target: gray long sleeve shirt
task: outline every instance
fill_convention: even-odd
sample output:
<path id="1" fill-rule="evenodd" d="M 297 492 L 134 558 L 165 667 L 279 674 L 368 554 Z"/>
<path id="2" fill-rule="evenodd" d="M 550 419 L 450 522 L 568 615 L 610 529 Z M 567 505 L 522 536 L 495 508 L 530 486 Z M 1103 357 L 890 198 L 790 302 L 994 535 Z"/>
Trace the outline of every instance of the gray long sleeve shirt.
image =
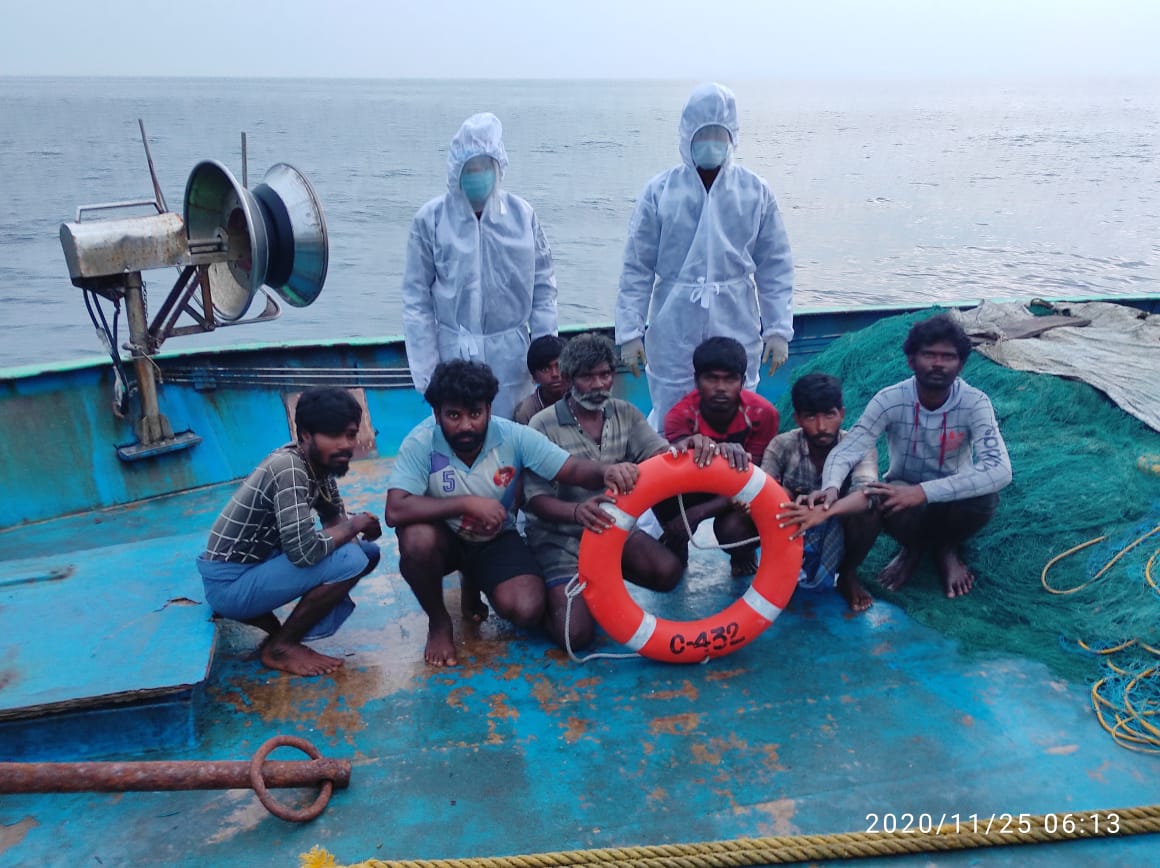
<path id="1" fill-rule="evenodd" d="M 943 502 L 967 499 L 999 491 L 1012 480 L 1010 459 L 999 429 L 991 402 L 985 394 L 959 378 L 953 383 L 947 401 L 936 410 L 928 410 L 919 402 L 915 377 L 879 391 L 871 400 L 856 424 L 828 456 L 822 473 L 822 488 L 839 488 L 851 469 L 882 434 L 886 435 L 890 466 L 884 480 L 922 485 L 928 502 Z"/>

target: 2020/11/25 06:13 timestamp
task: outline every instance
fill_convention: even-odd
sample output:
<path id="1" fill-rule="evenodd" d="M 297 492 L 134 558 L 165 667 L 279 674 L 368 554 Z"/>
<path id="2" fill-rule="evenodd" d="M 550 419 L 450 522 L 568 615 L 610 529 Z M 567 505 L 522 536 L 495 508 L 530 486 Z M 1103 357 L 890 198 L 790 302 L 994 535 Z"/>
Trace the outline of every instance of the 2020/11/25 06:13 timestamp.
<path id="1" fill-rule="evenodd" d="M 902 812 L 869 813 L 865 815 L 865 833 L 908 834 L 971 834 L 994 835 L 1029 835 L 1042 832 L 1048 836 L 1071 837 L 1116 835 L 1121 831 L 1119 814 L 1112 812 L 1086 812 L 1047 813 L 1043 815 L 999 813 L 980 814 L 944 813 L 939 814 Z"/>

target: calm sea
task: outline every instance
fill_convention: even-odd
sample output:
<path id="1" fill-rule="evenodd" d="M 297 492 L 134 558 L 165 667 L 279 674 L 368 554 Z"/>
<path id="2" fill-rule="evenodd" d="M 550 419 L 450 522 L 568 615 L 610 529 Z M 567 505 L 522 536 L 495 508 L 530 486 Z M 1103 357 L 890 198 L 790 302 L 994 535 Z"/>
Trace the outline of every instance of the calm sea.
<path id="1" fill-rule="evenodd" d="M 400 279 L 409 221 L 420 204 L 444 190 L 446 144 L 466 115 L 488 109 L 502 118 L 511 164 L 505 185 L 534 204 L 554 251 L 563 324 L 611 320 L 623 241 L 634 199 L 651 175 L 677 162 L 677 116 L 694 82 L 407 81 L 180 79 L 0 79 L 0 368 L 103 353 L 64 264 L 57 232 L 79 205 L 153 197 L 136 121 L 143 118 L 168 206 L 179 212 L 188 171 L 201 159 L 219 159 L 241 176 L 240 133 L 247 132 L 251 185 L 273 162 L 290 162 L 311 178 L 325 206 L 331 242 L 329 276 L 321 299 L 308 309 L 288 309 L 279 321 L 171 340 L 166 349 L 285 339 L 400 334 Z M 934 84 L 734 83 L 741 115 L 740 161 L 769 180 L 783 210 L 797 266 L 795 295 L 799 306 L 1074 293 L 1105 294 L 1160 291 L 1160 81 Z M 173 283 L 173 271 L 145 273 L 154 304 Z"/>

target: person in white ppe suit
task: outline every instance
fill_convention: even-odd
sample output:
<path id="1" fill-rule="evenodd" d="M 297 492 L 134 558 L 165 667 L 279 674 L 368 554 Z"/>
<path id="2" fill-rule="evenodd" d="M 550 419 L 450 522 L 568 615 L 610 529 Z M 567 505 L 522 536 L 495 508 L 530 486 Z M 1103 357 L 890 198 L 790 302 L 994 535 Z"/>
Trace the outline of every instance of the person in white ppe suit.
<path id="1" fill-rule="evenodd" d="M 525 361 L 530 339 L 557 332 L 557 294 L 550 249 L 531 205 L 499 187 L 509 162 L 502 140 L 502 124 L 493 113 L 479 113 L 467 119 L 451 141 L 448 156 L 448 192 L 426 203 L 416 214 L 410 230 L 403 281 L 403 324 L 406 352 L 415 388 L 423 394 L 438 363 L 458 358 L 486 363 L 498 379 L 501 388 L 491 408 L 494 415 L 509 419 L 516 404 L 532 392 L 532 383 Z"/>
<path id="2" fill-rule="evenodd" d="M 681 164 L 654 177 L 640 195 L 630 225 L 615 312 L 615 336 L 623 360 L 638 376 L 640 363 L 645 362 L 653 411 L 649 418 L 659 427 L 669 409 L 694 388 L 693 349 L 710 336 L 726 336 L 740 341 L 748 355 L 746 389 L 756 388 L 762 364 L 772 373 L 787 359 L 792 330 L 793 267 L 787 235 L 774 195 L 762 177 L 732 162 L 739 129 L 735 97 L 729 89 L 715 83 L 697 87 L 685 105 L 679 124 Z"/>

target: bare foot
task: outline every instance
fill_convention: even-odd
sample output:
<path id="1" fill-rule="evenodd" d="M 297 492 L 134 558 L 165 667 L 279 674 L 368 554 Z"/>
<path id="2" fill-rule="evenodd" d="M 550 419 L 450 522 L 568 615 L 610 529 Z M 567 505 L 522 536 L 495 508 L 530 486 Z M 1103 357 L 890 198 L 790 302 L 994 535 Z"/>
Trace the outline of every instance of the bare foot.
<path id="1" fill-rule="evenodd" d="M 849 571 L 845 573 L 839 573 L 837 583 L 837 590 L 853 612 L 863 612 L 872 606 L 873 598 L 860 582 L 856 571 Z"/>
<path id="2" fill-rule="evenodd" d="M 427 664 L 438 667 L 454 666 L 458 664 L 451 621 L 447 619 L 438 623 L 434 621 L 430 623 L 427 642 L 425 648 L 425 660 Z"/>
<path id="3" fill-rule="evenodd" d="M 477 585 L 461 574 L 461 612 L 464 619 L 476 623 L 482 623 L 489 616 L 489 608 L 483 600 L 482 593 Z"/>
<path id="4" fill-rule="evenodd" d="M 740 578 L 754 575 L 756 573 L 758 566 L 756 555 L 756 551 L 752 549 L 744 549 L 734 552 L 730 557 L 731 563 L 731 573 L 734 578 Z"/>
<path id="5" fill-rule="evenodd" d="M 921 551 L 913 550 L 903 547 L 897 554 L 878 575 L 878 580 L 881 585 L 888 590 L 896 590 L 903 586 L 913 575 L 920 561 Z"/>
<path id="6" fill-rule="evenodd" d="M 963 596 L 971 591 L 975 582 L 975 577 L 958 555 L 953 549 L 938 551 L 936 558 L 939 573 L 942 579 L 946 596 L 952 598 Z"/>
<path id="7" fill-rule="evenodd" d="M 334 666 L 336 669 L 344 665 L 344 659 L 324 654 L 313 649 L 307 649 L 309 650 L 328 664 Z"/>
<path id="8" fill-rule="evenodd" d="M 338 668 L 341 663 L 334 664 L 326 661 L 335 659 L 325 657 L 299 643 L 279 643 L 269 642 L 262 647 L 260 658 L 263 664 L 269 668 L 287 672 L 291 674 L 305 676 L 318 676 L 327 674 Z"/>

